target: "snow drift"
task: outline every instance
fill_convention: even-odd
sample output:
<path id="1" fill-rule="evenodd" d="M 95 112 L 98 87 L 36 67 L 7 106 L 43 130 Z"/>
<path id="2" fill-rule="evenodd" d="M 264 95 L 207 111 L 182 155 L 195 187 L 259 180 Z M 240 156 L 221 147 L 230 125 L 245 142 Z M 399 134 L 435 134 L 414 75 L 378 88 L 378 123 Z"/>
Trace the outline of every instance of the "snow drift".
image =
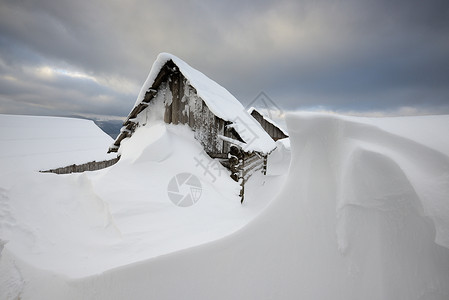
<path id="1" fill-rule="evenodd" d="M 434 240 L 444 244 L 448 202 L 447 155 L 409 139 L 398 136 L 374 126 L 363 124 L 364 120 L 347 119 L 328 115 L 302 114 L 288 117 L 287 123 L 292 142 L 292 161 L 287 181 L 280 194 L 261 216 L 237 233 L 219 241 L 105 273 L 108 283 L 99 278 L 87 278 L 76 283 L 80 291 L 94 284 L 109 296 L 168 299 L 187 295 L 203 299 L 442 299 L 449 298 L 449 249 L 436 244 Z M 93 297 L 89 292 L 76 296 Z"/>
<path id="2" fill-rule="evenodd" d="M 0 169 L 4 172 L 7 170 L 13 171 L 33 170 L 35 171 L 65 166 L 71 164 L 80 164 L 95 160 L 99 161 L 114 158 L 114 156 L 106 154 L 104 148 L 104 144 L 111 143 L 112 139 L 92 122 L 94 121 L 70 118 L 48 117 L 9 115 L 0 115 Z"/>
<path id="3" fill-rule="evenodd" d="M 131 138 L 124 141 L 121 160 L 115 166 L 100 171 L 66 175 L 44 174 L 20 165 L 12 172 L 7 168 L 0 170 L 0 242 L 2 247 L 0 263 L 0 299 L 22 298 L 71 299 L 64 286 L 81 278 L 97 276 L 106 270 L 113 269 L 218 239 L 239 229 L 251 220 L 267 203 L 273 196 L 271 186 L 277 179 L 258 188 L 265 193 L 265 199 L 257 199 L 248 194 L 247 203 L 242 207 L 238 196 L 239 186 L 229 177 L 229 171 L 208 157 L 188 127 L 169 125 L 157 120 L 147 126 L 139 128 Z M 193 206 L 188 208 L 179 208 L 170 201 L 167 192 L 167 184 L 175 175 L 184 172 L 194 174 L 201 183 L 201 200 Z M 102 132 L 88 126 L 78 134 L 98 137 L 101 142 Z M 31 155 L 44 167 L 51 163 L 51 155 Z M 47 132 L 49 138 L 57 140 L 65 121 L 60 118 L 59 131 Z M 46 148 L 45 138 L 39 150 L 52 152 L 53 146 Z M 251 184 L 261 185 L 262 178 L 255 177 Z M 26 141 L 28 134 L 17 133 L 16 137 Z M 199 162 L 209 167 L 208 170 L 198 167 Z M 110 138 L 103 145 L 103 150 L 107 149 Z M 67 155 L 65 164 L 74 157 Z M 65 149 L 69 149 L 72 144 L 68 143 Z M 42 118 L 44 122 L 55 121 Z M 0 163 L 6 166 L 6 159 Z M 22 127 L 30 126 L 25 122 Z"/>
<path id="4" fill-rule="evenodd" d="M 348 118 L 334 115 L 301 113 L 287 116 L 287 125 L 291 140 L 291 164 L 285 183 L 278 181 L 279 194 L 258 217 L 236 232 L 205 244 L 199 243 L 147 259 L 133 260 L 129 263 L 94 274 L 74 277 L 26 264 L 6 245 L 0 261 L 0 272 L 14 278 L 22 299 L 166 299 L 183 298 L 208 299 L 449 299 L 449 253 L 448 242 L 449 200 L 449 149 L 445 147 L 448 137 L 449 117 L 381 119 Z M 108 174 L 99 173 L 98 181 L 92 183 L 100 190 L 99 182 L 108 176 L 120 183 L 118 169 L 132 165 L 137 169 L 141 158 L 147 158 L 146 151 L 130 154 L 129 159 L 114 166 Z M 14 290 L 14 285 L 4 281 L 0 288 Z M 119 206 L 110 207 L 111 213 L 120 207 L 130 210 L 122 200 Z M 415 121 L 425 126 L 426 130 L 413 130 Z M 184 213 L 196 217 L 201 217 L 186 210 L 177 213 L 177 217 L 182 217 Z M 162 134 L 154 136 L 163 143 L 168 142 Z M 234 221 L 230 214 L 223 214 L 223 220 Z M 150 162 L 154 170 L 163 170 L 154 162 Z M 99 197 L 108 201 L 104 188 Z M 208 214 L 209 208 L 202 207 L 200 214 Z M 147 245 L 140 244 L 142 251 L 150 251 Z M 128 214 L 127 224 L 133 220 L 133 214 Z M 432 139 L 424 132 L 435 132 Z M 281 143 L 287 151 L 289 145 L 285 141 Z M 283 155 L 278 154 L 278 161 L 284 161 Z M 162 218 L 173 215 L 169 210 Z M 264 198 L 264 190 L 256 196 Z M 157 157 L 164 162 L 165 154 Z M 105 248 L 115 247 L 105 243 Z"/>

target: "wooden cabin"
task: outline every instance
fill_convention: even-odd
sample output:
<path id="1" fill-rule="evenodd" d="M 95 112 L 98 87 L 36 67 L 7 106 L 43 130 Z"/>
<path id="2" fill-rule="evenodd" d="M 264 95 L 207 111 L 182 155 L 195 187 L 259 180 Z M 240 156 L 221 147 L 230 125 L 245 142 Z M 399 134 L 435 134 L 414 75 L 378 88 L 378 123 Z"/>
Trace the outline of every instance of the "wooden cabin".
<path id="1" fill-rule="evenodd" d="M 276 147 L 274 142 L 262 127 L 246 110 L 237 99 L 225 89 L 175 56 L 165 53 L 158 56 L 133 108 L 123 124 L 121 131 L 114 143 L 110 148 L 108 152 L 119 152 L 120 145 L 123 140 L 131 137 L 139 126 L 145 126 L 151 118 L 159 118 L 170 124 L 187 124 L 194 132 L 195 139 L 199 141 L 208 155 L 213 158 L 219 159 L 222 164 L 231 171 L 231 177 L 242 184 L 241 198 L 243 202 L 244 184 L 251 174 L 257 171 L 266 172 L 267 155 Z"/>
<path id="2" fill-rule="evenodd" d="M 250 114 L 259 122 L 262 127 L 270 136 L 274 141 L 285 138 L 289 138 L 287 132 L 282 129 L 282 128 L 269 118 L 265 116 L 256 109 L 253 107 L 248 110 L 249 115 Z"/>

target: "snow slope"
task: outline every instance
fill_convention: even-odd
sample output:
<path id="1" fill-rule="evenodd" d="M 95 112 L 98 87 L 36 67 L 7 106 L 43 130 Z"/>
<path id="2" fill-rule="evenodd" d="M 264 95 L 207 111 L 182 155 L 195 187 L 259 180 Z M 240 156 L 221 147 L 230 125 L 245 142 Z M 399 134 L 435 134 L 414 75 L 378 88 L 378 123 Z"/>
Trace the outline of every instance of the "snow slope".
<path id="1" fill-rule="evenodd" d="M 426 116 L 404 117 L 374 118 L 357 118 L 358 122 L 361 122 L 374 125 L 381 129 L 391 133 L 417 142 L 442 153 L 449 156 L 449 140 L 447 134 L 447 127 L 448 125 L 447 116 L 443 115 L 438 115 L 436 116 Z"/>
<path id="2" fill-rule="evenodd" d="M 79 164 L 95 160 L 99 161 L 112 158 L 115 156 L 106 154 L 104 145 L 111 143 L 112 139 L 107 135 L 91 121 L 79 119 L 49 117 L 6 115 L 0 115 L 0 169 L 4 170 L 33 170 L 35 171 L 65 166 L 71 164 Z"/>
<path id="3" fill-rule="evenodd" d="M 292 162 L 287 181 L 281 193 L 262 215 L 237 233 L 215 242 L 105 273 L 108 282 L 93 277 L 77 282 L 78 297 L 94 298 L 86 289 L 93 284 L 107 296 L 142 298 L 170 299 L 187 295 L 197 299 L 449 299 L 449 249 L 435 243 L 435 221 L 441 218 L 426 210 L 428 201 L 439 205 L 443 213 L 447 207 L 447 178 L 448 158 L 417 142 L 394 135 L 379 128 L 333 115 L 299 114 L 289 116 L 287 122 L 292 141 Z M 432 187 L 433 194 L 420 194 L 413 178 L 422 173 L 420 185 Z M 448 116 L 444 116 L 445 122 L 449 122 Z M 448 126 L 438 130 L 447 130 Z"/>
<path id="4" fill-rule="evenodd" d="M 283 178 L 276 175 L 270 183 L 264 184 L 266 179 L 256 175 L 250 182 L 245 204 L 241 205 L 238 197 L 239 187 L 229 176 L 228 171 L 207 156 L 187 126 L 173 126 L 157 121 L 137 129 L 132 138 L 123 141 L 121 159 L 115 166 L 100 171 L 66 175 L 42 174 L 28 168 L 19 169 L 12 173 L 5 169 L 0 171 L 0 216 L 0 242 L 4 243 L 0 263 L 0 299 L 21 297 L 27 299 L 27 291 L 32 291 L 32 298 L 60 299 L 69 297 L 64 290 L 47 288 L 47 284 L 53 285 L 52 280 L 62 281 L 98 275 L 105 271 L 218 239 L 237 230 L 246 224 L 262 209 L 278 190 L 270 188 Z M 186 172 L 193 174 L 201 181 L 201 198 L 193 207 L 179 208 L 169 200 L 166 186 L 175 175 Z M 264 191 L 266 197 L 260 200 L 251 194 L 251 185 L 256 185 L 259 191 Z M 209 169 L 200 168 L 199 161 Z M 47 159 L 41 162 L 45 165 L 51 162 Z M 108 140 L 102 147 L 107 150 Z M 38 283 L 37 291 L 32 287 Z"/>
<path id="5" fill-rule="evenodd" d="M 258 210 L 249 203 L 245 207 L 233 206 L 232 198 L 218 198 L 222 191 L 229 195 L 232 190 L 224 177 L 217 185 L 200 172 L 196 173 L 211 196 L 199 202 L 202 206 L 191 206 L 198 211 L 164 209 L 163 196 L 156 186 L 167 179 L 168 157 L 177 157 L 175 145 L 182 146 L 184 141 L 189 139 L 189 131 L 159 125 L 135 133 L 155 138 L 142 147 L 135 145 L 143 139 L 128 139 L 125 159 L 107 171 L 95 172 L 91 175 L 65 176 L 60 181 L 78 182 L 74 190 L 83 193 L 82 185 L 89 181 L 99 198 L 106 204 L 101 208 L 87 210 L 104 216 L 105 224 L 97 230 L 110 232 L 111 243 L 106 243 L 108 235 L 101 232 L 102 238 L 85 250 L 84 257 L 69 256 L 72 261 L 68 265 L 82 264 L 91 270 L 82 276 L 73 276 L 77 270 L 49 265 L 24 260 L 34 253 L 44 255 L 48 249 L 45 242 L 51 238 L 23 232 L 24 237 L 17 240 L 44 247 L 30 252 L 24 246 L 21 253 L 7 243 L 0 259 L 0 291 L 17 295 L 24 299 L 173 299 L 181 298 L 216 299 L 449 299 L 449 248 L 447 242 L 448 231 L 449 159 L 447 144 L 449 125 L 449 116 L 430 117 L 426 119 L 404 118 L 391 120 L 356 118 L 325 114 L 299 113 L 287 116 L 287 125 L 291 140 L 291 163 L 285 183 L 279 176 L 265 177 L 265 183 L 253 181 L 252 202 L 272 197 L 273 190 L 280 190 L 279 194 L 258 216 L 245 226 L 245 220 L 250 220 L 256 213 L 240 216 L 239 210 Z M 222 228 L 224 221 L 232 226 L 240 221 L 241 229 L 231 234 L 207 236 L 207 232 Z M 115 250 L 121 266 L 111 268 L 100 263 L 103 255 L 110 257 Z M 133 237 L 154 236 L 160 237 L 152 243 L 129 240 Z M 158 254 L 146 259 L 138 253 L 154 252 L 161 244 L 165 245 Z M 171 222 L 177 222 L 164 233 L 154 224 L 165 221 L 164 228 Z M 11 190 L 4 190 L 2 199 L 19 199 Z M 123 196 L 114 197 L 115 189 L 120 193 L 132 191 L 128 204 Z M 209 229 L 201 225 L 201 218 L 212 218 Z M 427 129 L 409 130 L 416 120 Z M 142 196 L 151 197 L 152 207 L 145 207 Z M 38 186 L 50 184 L 54 176 L 48 175 Z M 103 271 L 93 274 L 91 266 L 96 264 Z M 171 247 L 165 238 L 177 241 L 178 247 Z M 178 164 L 188 166 L 190 162 L 174 158 Z M 117 229 L 122 239 L 129 242 L 121 243 L 116 240 Z M 283 140 L 281 149 L 289 150 L 289 143 Z M 278 153 L 276 161 L 285 161 L 284 155 Z M 87 250 L 94 250 L 96 257 L 89 257 Z M 14 206 L 15 212 L 27 210 L 23 207 Z M 147 233 L 143 234 L 134 231 L 140 227 Z M 423 132 L 435 132 L 434 139 Z M 268 184 L 269 189 L 255 190 Z M 84 241 L 87 248 L 94 241 Z M 150 226 L 153 217 L 158 221 Z M 62 259 L 65 253 L 57 253 Z M 212 201 L 223 209 L 213 206 Z"/>

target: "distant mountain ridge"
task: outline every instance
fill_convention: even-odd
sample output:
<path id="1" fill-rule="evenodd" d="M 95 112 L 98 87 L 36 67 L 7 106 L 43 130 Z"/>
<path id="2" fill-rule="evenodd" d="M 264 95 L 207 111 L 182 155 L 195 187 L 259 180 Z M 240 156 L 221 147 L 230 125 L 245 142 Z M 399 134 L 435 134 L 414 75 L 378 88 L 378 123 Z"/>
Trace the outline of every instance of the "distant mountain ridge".
<path id="1" fill-rule="evenodd" d="M 77 115 L 68 115 L 64 116 L 60 116 L 62 117 L 66 117 L 73 118 L 90 120 L 94 122 L 99 128 L 114 139 L 116 139 L 118 135 L 120 132 L 120 130 L 123 125 L 123 120 L 105 120 L 91 117 L 91 118 L 83 116 Z"/>
<path id="2" fill-rule="evenodd" d="M 97 126 L 114 139 L 116 139 L 118 135 L 123 124 L 123 121 L 119 120 L 96 120 L 92 119 Z"/>

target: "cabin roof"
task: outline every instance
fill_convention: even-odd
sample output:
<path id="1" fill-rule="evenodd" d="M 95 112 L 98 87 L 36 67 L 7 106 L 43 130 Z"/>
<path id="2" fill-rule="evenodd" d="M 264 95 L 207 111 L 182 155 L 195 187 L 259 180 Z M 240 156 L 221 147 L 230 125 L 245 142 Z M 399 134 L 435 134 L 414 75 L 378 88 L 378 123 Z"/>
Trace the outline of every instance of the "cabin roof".
<path id="1" fill-rule="evenodd" d="M 198 95 L 205 103 L 213 114 L 225 121 L 232 122 L 228 126 L 234 128 L 241 138 L 246 142 L 243 148 L 246 151 L 256 151 L 264 153 L 270 153 L 276 146 L 271 138 L 254 118 L 250 115 L 239 101 L 227 90 L 215 82 L 174 55 L 167 53 L 160 53 L 156 59 L 146 80 L 139 93 L 132 111 L 144 102 L 146 93 L 152 90 L 158 75 L 166 64 L 171 61 L 177 66 L 179 70 L 188 81 L 191 86 L 194 87 Z"/>
<path id="2" fill-rule="evenodd" d="M 277 128 L 285 135 L 288 137 L 289 136 L 288 132 L 281 127 L 281 126 L 261 112 L 261 111 L 253 107 L 252 106 L 249 110 L 248 108 L 248 112 L 251 116 L 253 113 L 253 112 L 257 112 L 263 119 Z"/>

